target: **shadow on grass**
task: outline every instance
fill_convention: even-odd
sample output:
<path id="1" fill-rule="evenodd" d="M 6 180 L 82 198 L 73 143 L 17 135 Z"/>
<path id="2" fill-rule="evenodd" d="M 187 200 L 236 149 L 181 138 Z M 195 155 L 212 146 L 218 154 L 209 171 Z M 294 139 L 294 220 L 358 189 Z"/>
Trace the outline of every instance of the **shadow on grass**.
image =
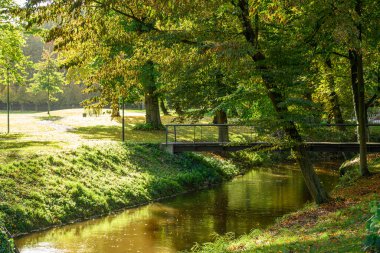
<path id="1" fill-rule="evenodd" d="M 58 116 L 42 116 L 37 118 L 40 120 L 51 121 L 57 121 L 62 119 L 64 117 Z"/>
<path id="2" fill-rule="evenodd" d="M 6 141 L 4 142 L 0 142 L 0 147 L 5 150 L 22 149 L 33 147 L 38 147 L 45 146 L 43 147 L 50 146 L 57 146 L 57 142 L 47 141 L 24 141 L 10 142 Z"/>
<path id="3" fill-rule="evenodd" d="M 80 135 L 83 139 L 102 139 L 117 140 L 121 140 L 121 134 L 122 130 L 120 126 L 91 126 L 87 127 L 80 127 L 69 130 L 69 132 Z M 151 143 L 159 143 L 165 141 L 165 131 L 146 131 L 132 130 L 131 126 L 126 126 L 125 137 L 126 141 L 134 142 Z"/>
<path id="4" fill-rule="evenodd" d="M 21 138 L 25 136 L 26 135 L 18 133 L 16 134 L 0 134 L 0 141 L 5 140 L 16 140 Z"/>
<path id="5" fill-rule="evenodd" d="M 0 164 L 3 163 L 5 164 L 9 162 L 13 162 L 19 160 L 27 159 L 31 155 L 35 155 L 41 152 L 52 152 L 52 150 L 56 150 L 61 149 L 61 145 L 57 142 L 47 141 L 0 141 L 0 150 L 3 152 L 0 152 Z"/>

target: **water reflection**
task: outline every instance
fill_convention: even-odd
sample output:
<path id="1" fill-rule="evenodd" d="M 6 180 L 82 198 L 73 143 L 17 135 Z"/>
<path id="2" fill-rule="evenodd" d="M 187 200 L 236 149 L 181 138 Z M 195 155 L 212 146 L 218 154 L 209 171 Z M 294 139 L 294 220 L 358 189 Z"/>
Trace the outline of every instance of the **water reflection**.
<path id="1" fill-rule="evenodd" d="M 70 253 L 78 252 L 89 253 L 102 252 L 109 253 L 135 252 L 152 253 L 163 252 L 168 253 L 190 248 L 196 242 L 210 241 L 214 233 L 223 234 L 227 232 L 235 232 L 238 236 L 255 228 L 262 228 L 272 223 L 276 218 L 299 208 L 307 201 L 311 200 L 300 172 L 291 165 L 283 165 L 275 168 L 254 170 L 230 182 L 210 190 L 186 194 L 172 199 L 112 215 L 103 218 L 66 226 L 20 238 L 16 242 L 22 253 L 42 252 L 57 253 L 65 252 Z M 321 177 L 329 189 L 335 184 L 337 179 L 334 175 L 323 174 Z"/>

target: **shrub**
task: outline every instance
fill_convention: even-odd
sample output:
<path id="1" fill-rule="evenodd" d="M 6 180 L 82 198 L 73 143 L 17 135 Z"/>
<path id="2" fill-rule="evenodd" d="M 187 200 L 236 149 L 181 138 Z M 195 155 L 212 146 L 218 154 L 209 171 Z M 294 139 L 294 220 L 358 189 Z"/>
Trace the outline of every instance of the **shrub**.
<path id="1" fill-rule="evenodd" d="M 364 250 L 374 252 L 380 252 L 380 202 L 376 201 L 370 203 L 370 210 L 373 215 L 372 216 L 367 222 L 366 226 L 368 234 L 366 237 L 364 244 Z"/>
<path id="2" fill-rule="evenodd" d="M 360 176 L 359 166 L 357 165 L 355 165 L 345 166 L 343 164 L 339 170 L 341 176 L 340 179 L 340 186 L 342 187 L 352 185 Z"/>
<path id="3" fill-rule="evenodd" d="M 8 238 L 7 233 L 0 228 L 0 253 L 15 253 L 15 248 L 13 239 Z"/>
<path id="4" fill-rule="evenodd" d="M 154 127 L 153 126 L 153 125 L 149 123 L 137 123 L 133 128 L 133 130 L 147 131 L 160 130 L 165 130 L 165 128 L 162 124 L 158 129 Z"/>

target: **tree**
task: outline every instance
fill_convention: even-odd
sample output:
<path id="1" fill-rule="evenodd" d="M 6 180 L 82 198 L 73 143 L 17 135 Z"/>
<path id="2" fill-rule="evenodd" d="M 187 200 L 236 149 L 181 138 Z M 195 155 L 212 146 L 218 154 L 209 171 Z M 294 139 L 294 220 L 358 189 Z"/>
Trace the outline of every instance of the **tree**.
<path id="1" fill-rule="evenodd" d="M 45 50 L 43 53 L 42 60 L 41 62 L 36 64 L 36 70 L 37 72 L 33 75 L 32 82 L 30 86 L 30 91 L 36 93 L 40 91 L 46 92 L 47 98 L 48 111 L 47 112 L 50 117 L 50 102 L 58 100 L 54 95 L 62 92 L 61 86 L 64 84 L 64 78 L 63 73 L 59 71 L 58 63 L 55 57 L 55 54 Z"/>
<path id="2" fill-rule="evenodd" d="M 14 83 L 22 84 L 25 79 L 25 68 L 28 63 L 27 59 L 23 53 L 22 48 L 25 43 L 22 32 L 19 26 L 10 13 L 11 13 L 11 9 L 15 8 L 14 2 L 9 0 L 0 2 L 0 47 L 0 84 L 7 86 L 7 113 L 8 111 L 7 120 L 7 132 L 10 133 L 10 86 Z"/>
<path id="3" fill-rule="evenodd" d="M 311 32 L 310 41 L 318 47 L 322 51 L 327 54 L 338 56 L 346 60 L 346 65 L 350 72 L 350 78 L 354 111 L 358 125 L 357 134 L 357 138 L 360 145 L 360 171 L 363 176 L 369 175 L 367 160 L 367 149 L 366 145 L 367 139 L 367 122 L 368 124 L 367 114 L 368 102 L 372 103 L 371 99 L 366 103 L 366 89 L 370 88 L 366 81 L 365 66 L 367 62 L 371 62 L 372 54 L 378 49 L 376 49 L 380 40 L 378 32 L 380 25 L 378 21 L 380 10 L 378 2 L 370 0 L 358 0 L 341 2 L 333 0 L 325 0 L 311 3 L 308 7 L 309 16 L 313 21 L 316 24 Z"/>
<path id="4" fill-rule="evenodd" d="M 155 69 L 154 62 L 149 59 L 142 67 L 139 75 L 139 79 L 143 87 L 144 92 L 145 96 L 146 118 L 146 124 L 148 124 L 154 129 L 158 129 L 162 128 L 160 116 L 159 103 L 159 97 L 157 81 L 157 74 Z"/>

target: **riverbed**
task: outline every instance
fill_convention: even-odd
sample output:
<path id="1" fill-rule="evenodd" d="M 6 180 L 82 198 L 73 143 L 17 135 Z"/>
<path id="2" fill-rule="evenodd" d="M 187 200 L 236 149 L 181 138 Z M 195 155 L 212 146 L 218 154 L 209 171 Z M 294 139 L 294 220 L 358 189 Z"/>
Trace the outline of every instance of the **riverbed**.
<path id="1" fill-rule="evenodd" d="M 308 192 L 301 173 L 295 164 L 283 164 L 269 168 L 255 168 L 243 176 L 238 177 L 231 181 L 210 189 L 189 193 L 155 203 L 114 214 L 105 217 L 51 229 L 46 231 L 31 234 L 16 240 L 16 244 L 22 253 L 119 253 L 130 252 L 153 253 L 169 253 L 189 249 L 197 242 L 201 243 L 211 241 L 216 234 L 224 234 L 231 231 L 238 236 L 257 228 L 264 228 L 274 223 L 275 219 L 300 208 L 307 202 L 312 200 Z M 320 177 L 328 190 L 332 189 L 338 181 L 338 177 L 330 169 L 339 165 L 335 163 L 326 163 L 317 165 Z"/>

